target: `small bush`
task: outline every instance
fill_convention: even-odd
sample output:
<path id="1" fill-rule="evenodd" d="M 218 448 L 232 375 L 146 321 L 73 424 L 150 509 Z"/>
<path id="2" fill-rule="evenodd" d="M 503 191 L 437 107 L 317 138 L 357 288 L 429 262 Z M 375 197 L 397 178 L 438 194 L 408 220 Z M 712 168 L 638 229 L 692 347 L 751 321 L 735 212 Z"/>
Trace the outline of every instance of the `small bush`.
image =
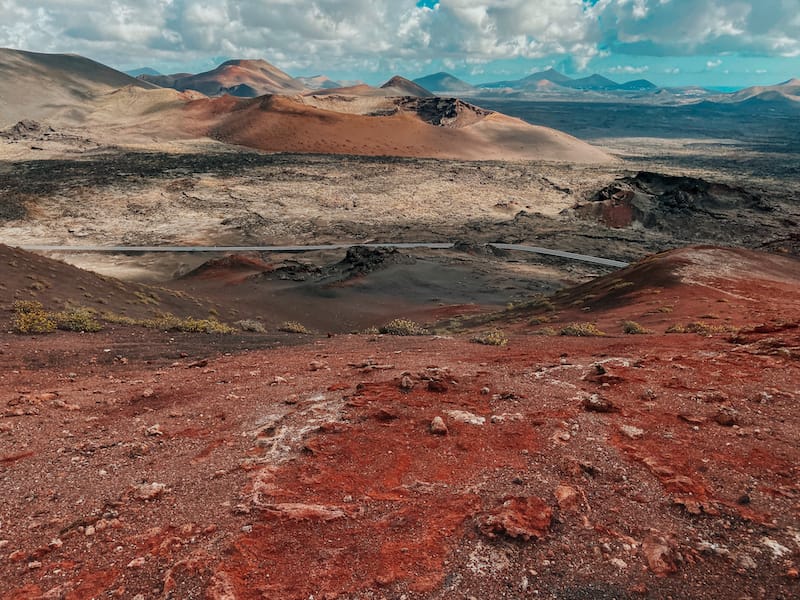
<path id="1" fill-rule="evenodd" d="M 649 334 L 653 332 L 645 328 L 640 324 L 634 321 L 624 321 L 622 327 L 622 329 L 625 334 L 634 335 Z"/>
<path id="2" fill-rule="evenodd" d="M 57 329 L 68 331 L 93 333 L 101 331 L 103 328 L 102 324 L 96 320 L 94 311 L 84 308 L 77 308 L 53 314 Z"/>
<path id="3" fill-rule="evenodd" d="M 606 335 L 604 331 L 599 330 L 595 324 L 591 323 L 572 323 L 562 328 L 560 332 L 560 336 L 588 337 L 601 337 Z"/>
<path id="4" fill-rule="evenodd" d="M 279 328 L 280 331 L 288 333 L 301 334 L 309 334 L 310 332 L 305 326 L 300 323 L 293 321 L 287 321 L 282 324 Z"/>
<path id="5" fill-rule="evenodd" d="M 259 321 L 251 319 L 244 320 L 240 320 L 234 324 L 242 330 L 242 331 L 258 333 L 267 333 L 266 327 Z"/>
<path id="6" fill-rule="evenodd" d="M 558 331 L 552 327 L 543 327 L 545 328 L 538 329 L 531 332 L 531 335 L 541 336 L 545 336 L 550 337 L 558 335 Z"/>
<path id="7" fill-rule="evenodd" d="M 702 335 L 708 335 L 722 333 L 734 333 L 737 331 L 734 327 L 712 325 L 700 322 L 693 322 L 685 325 L 675 324 L 669 327 L 666 331 L 666 333 L 692 333 Z"/>
<path id="8" fill-rule="evenodd" d="M 12 326 L 15 332 L 21 334 L 42 334 L 55 332 L 56 324 L 47 312 L 41 312 L 26 312 L 15 315 Z"/>
<path id="9" fill-rule="evenodd" d="M 413 321 L 405 319 L 395 319 L 379 328 L 379 332 L 383 334 L 399 336 L 412 336 L 427 335 L 429 332 L 419 324 Z"/>
<path id="10" fill-rule="evenodd" d="M 14 312 L 19 315 L 20 314 L 44 312 L 44 308 L 41 302 L 37 301 L 28 301 L 18 300 L 13 303 L 12 307 Z"/>
<path id="11" fill-rule="evenodd" d="M 539 325 L 551 322 L 552 318 L 545 315 L 535 316 L 528 321 L 529 325 Z"/>
<path id="12" fill-rule="evenodd" d="M 504 332 L 500 330 L 493 330 L 476 337 L 471 340 L 473 342 L 485 345 L 498 346 L 506 346 L 508 343 L 508 339 Z"/>

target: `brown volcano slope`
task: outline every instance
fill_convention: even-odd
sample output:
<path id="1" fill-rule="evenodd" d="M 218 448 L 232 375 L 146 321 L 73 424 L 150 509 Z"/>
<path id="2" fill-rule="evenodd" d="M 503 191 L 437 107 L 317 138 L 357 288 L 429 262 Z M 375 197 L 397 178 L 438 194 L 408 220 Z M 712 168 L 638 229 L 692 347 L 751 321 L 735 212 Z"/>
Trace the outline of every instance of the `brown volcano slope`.
<path id="1" fill-rule="evenodd" d="M 601 150 L 566 134 L 551 129 L 529 125 L 519 120 L 495 113 L 490 114 L 468 127 L 456 128 L 433 125 L 422 120 L 417 113 L 396 108 L 393 113 L 382 116 L 369 116 L 322 110 L 287 97 L 267 96 L 249 101 L 238 101 L 230 97 L 192 102 L 187 105 L 189 119 L 196 124 L 197 132 L 225 142 L 271 151 L 331 154 L 376 155 L 479 160 L 546 160 L 591 163 L 609 162 L 613 160 Z"/>
<path id="2" fill-rule="evenodd" d="M 210 71 L 193 75 L 181 74 L 174 76 L 143 77 L 144 80 L 181 91 L 192 90 L 211 96 L 229 94 L 234 96 L 251 98 L 269 94 L 294 94 L 305 90 L 303 83 L 293 78 L 265 60 L 230 60 Z"/>
<path id="3" fill-rule="evenodd" d="M 800 284 L 800 261 L 796 258 L 742 249 L 700 246 L 669 251 L 649 257 L 624 269 L 576 287 L 560 291 L 549 298 L 519 305 L 488 320 L 497 324 L 514 324 L 529 333 L 550 335 L 559 333 L 562 328 L 574 322 L 594 324 L 599 330 L 612 334 L 624 331 L 626 321 L 636 322 L 651 332 L 665 333 L 669 330 L 717 333 L 732 333 L 738 330 L 758 327 L 770 321 L 775 322 L 764 327 L 780 327 L 785 322 L 800 324 L 800 300 L 797 295 Z M 460 325 L 470 325 L 469 319 Z"/>
<path id="4" fill-rule="evenodd" d="M 108 313 L 135 318 L 147 318 L 166 313 L 182 317 L 206 318 L 215 306 L 207 300 L 176 291 L 117 280 L 95 274 L 49 258 L 0 244 L 0 288 L 3 298 L 0 309 L 5 317 L 10 317 L 13 302 L 35 300 L 41 302 L 48 311 L 60 311 L 74 307 L 91 308 L 99 314 Z M 231 316 L 223 312 L 222 319 Z"/>
<path id="5" fill-rule="evenodd" d="M 617 323 L 619 309 L 637 317 L 669 305 L 677 319 L 724 309 L 717 323 L 758 323 L 734 335 L 710 330 L 687 334 L 625 335 L 609 328 L 605 337 L 535 336 L 522 324 L 505 347 L 475 344 L 458 337 L 335 336 L 303 346 L 220 356 L 173 358 L 189 342 L 184 338 L 164 339 L 165 359 L 150 365 L 146 338 L 133 347 L 129 331 L 32 339 L 0 332 L 0 521 L 0 598 L 170 597 L 239 600 L 330 598 L 549 598 L 553 599 L 740 598 L 744 589 L 766 598 L 796 598 L 800 579 L 800 467 L 800 301 L 796 296 L 798 263 L 767 255 L 711 248 L 695 248 L 656 256 L 620 273 L 619 283 L 632 283 L 621 303 L 569 307 L 584 320 Z M 579 290 L 602 295 L 612 279 Z M 70 351 L 53 352 L 56 341 Z"/>
<path id="6" fill-rule="evenodd" d="M 133 86 L 143 88 L 154 88 L 151 84 L 138 80 L 104 65 L 77 55 L 35 53 L 8 49 L 0 49 L 0 130 L 24 119 L 44 119 L 73 110 L 81 111 L 82 105 L 99 95 L 124 86 Z"/>

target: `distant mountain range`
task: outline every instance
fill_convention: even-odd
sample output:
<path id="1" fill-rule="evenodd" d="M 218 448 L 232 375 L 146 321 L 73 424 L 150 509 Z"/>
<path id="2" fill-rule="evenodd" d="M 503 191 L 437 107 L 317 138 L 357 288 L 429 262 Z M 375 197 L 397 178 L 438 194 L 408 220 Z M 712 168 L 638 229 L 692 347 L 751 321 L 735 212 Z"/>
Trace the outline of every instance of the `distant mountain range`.
<path id="1" fill-rule="evenodd" d="M 182 73 L 162 75 L 150 67 L 130 71 L 139 81 L 180 91 L 194 90 L 209 96 L 229 95 L 250 98 L 270 94 L 295 95 L 299 94 L 430 97 L 434 95 L 472 97 L 498 94 L 510 98 L 522 98 L 535 97 L 576 99 L 606 97 L 613 99 L 629 98 L 662 104 L 683 104 L 704 101 L 727 104 L 747 103 L 756 107 L 765 103 L 775 106 L 800 108 L 800 80 L 794 79 L 778 85 L 753 87 L 728 94 L 698 87 L 672 88 L 661 88 L 645 78 L 619 83 L 597 73 L 583 78 L 572 78 L 553 69 L 537 72 L 516 80 L 497 81 L 474 85 L 445 72 L 434 73 L 411 81 L 397 75 L 379 87 L 374 87 L 358 82 L 339 82 L 322 75 L 294 78 L 265 60 L 230 60 L 212 70 L 198 74 Z"/>
<path id="2" fill-rule="evenodd" d="M 549 69 L 542 72 L 535 73 L 517 80 L 498 81 L 481 84 L 477 87 L 488 89 L 509 89 L 515 91 L 532 91 L 546 89 L 551 89 L 555 86 L 568 89 L 587 91 L 641 91 L 658 89 L 656 85 L 649 81 L 641 79 L 621 84 L 598 74 L 594 74 L 585 78 L 573 79 L 553 69 Z"/>

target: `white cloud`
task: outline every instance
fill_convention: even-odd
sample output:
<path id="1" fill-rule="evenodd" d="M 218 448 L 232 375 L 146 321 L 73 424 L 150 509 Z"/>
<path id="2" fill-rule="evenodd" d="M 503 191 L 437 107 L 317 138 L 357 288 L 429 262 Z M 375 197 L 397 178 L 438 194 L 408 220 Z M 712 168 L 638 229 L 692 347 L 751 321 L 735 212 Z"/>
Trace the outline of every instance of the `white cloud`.
<path id="1" fill-rule="evenodd" d="M 187 63 L 219 56 L 263 57 L 294 73 L 308 69 L 373 70 L 447 59 L 459 64 L 479 64 L 501 59 L 567 56 L 580 69 L 595 58 L 610 54 L 657 56 L 713 56 L 733 52 L 769 56 L 800 56 L 800 11 L 796 0 L 600 0 L 593 3 L 586 0 L 441 0 L 434 9 L 418 7 L 410 0 L 0 0 L 0 46 L 85 54 L 116 65 L 131 66 L 152 63 Z"/>
<path id="2" fill-rule="evenodd" d="M 608 69 L 608 72 L 612 73 L 625 74 L 641 74 L 645 73 L 649 70 L 649 66 L 642 66 L 618 65 Z"/>

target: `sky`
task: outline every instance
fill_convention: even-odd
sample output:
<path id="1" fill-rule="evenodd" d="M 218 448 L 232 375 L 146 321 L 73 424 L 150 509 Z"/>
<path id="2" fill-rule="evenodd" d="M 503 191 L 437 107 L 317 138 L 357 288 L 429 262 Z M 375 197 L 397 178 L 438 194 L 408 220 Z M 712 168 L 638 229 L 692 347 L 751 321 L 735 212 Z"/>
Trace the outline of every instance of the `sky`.
<path id="1" fill-rule="evenodd" d="M 551 67 L 576 77 L 599 73 L 618 81 L 645 78 L 664 86 L 698 85 L 728 87 L 777 83 L 800 75 L 800 0 L 316 0 L 0 0 L 0 46 L 34 51 L 77 53 L 122 70 L 149 66 L 163 73 L 205 71 L 230 58 L 263 58 L 294 76 L 326 75 L 337 80 L 360 80 L 378 84 L 396 73 L 412 78 L 444 70 L 473 83 L 513 79 Z"/>

